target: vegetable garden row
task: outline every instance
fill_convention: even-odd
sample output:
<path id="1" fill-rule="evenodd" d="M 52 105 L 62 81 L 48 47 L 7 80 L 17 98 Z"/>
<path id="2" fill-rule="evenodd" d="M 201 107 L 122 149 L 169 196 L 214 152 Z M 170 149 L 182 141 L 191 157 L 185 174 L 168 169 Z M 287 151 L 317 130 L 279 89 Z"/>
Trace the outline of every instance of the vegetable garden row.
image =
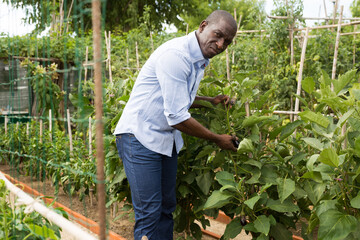
<path id="1" fill-rule="evenodd" d="M 228 50 L 228 55 L 223 54 L 213 59 L 199 88 L 198 95 L 211 96 L 226 94 L 237 100 L 231 109 L 204 103 L 206 108 L 192 110 L 191 114 L 212 132 L 234 134 L 241 140 L 236 153 L 221 150 L 212 143 L 184 135 L 185 144 L 179 155 L 177 182 L 177 207 L 174 215 L 176 232 L 184 232 L 196 239 L 201 239 L 201 228 L 205 228 L 209 223 L 205 216 L 217 217 L 220 209 L 233 220 L 226 227 L 223 239 L 234 238 L 244 229 L 255 239 L 291 239 L 294 229 L 302 227 L 301 237 L 305 239 L 360 239 L 360 75 L 357 71 L 359 55 L 357 37 L 341 37 L 338 51 L 337 72 L 335 79 L 330 78 L 337 32 L 326 29 L 311 31 L 306 50 L 301 94 L 296 95 L 297 77 L 299 73 L 302 38 L 295 38 L 294 47 L 295 64 L 290 64 L 290 42 L 287 28 L 290 23 L 296 25 L 303 24 L 296 19 L 302 12 L 294 8 L 294 19 L 271 20 L 261 25 L 270 35 L 238 36 Z M 11 116 L 11 123 L 1 125 L 0 144 L 0 159 L 15 168 L 18 174 L 28 175 L 40 180 L 51 179 L 57 190 L 61 189 L 70 195 L 77 193 L 80 199 L 96 191 L 95 137 L 94 124 L 94 81 L 90 76 L 91 64 L 84 65 L 92 56 L 90 35 L 84 34 L 80 38 L 69 35 L 42 37 L 0 37 L 0 56 L 14 62 L 14 56 L 23 56 L 22 66 L 27 69 L 27 77 L 32 88 L 34 112 L 25 117 Z M 126 103 L 138 73 L 137 60 L 141 66 L 155 48 L 168 39 L 185 33 L 149 33 L 145 25 L 128 33 L 119 32 L 111 33 L 107 38 L 111 43 L 111 48 L 104 45 L 103 54 L 108 60 L 103 74 L 104 112 L 104 141 L 107 208 L 123 200 L 130 202 L 131 196 L 121 160 L 118 156 L 112 133 Z M 288 115 L 274 114 L 274 110 L 291 110 L 296 97 L 300 102 L 300 112 L 294 122 Z M 71 89 L 65 88 L 67 80 L 64 73 L 71 70 L 77 70 L 78 84 Z M 274 13 L 279 16 L 286 16 L 287 6 L 279 6 Z M 353 26 L 346 26 L 341 32 L 353 32 Z M 43 58 L 45 61 L 31 61 L 25 57 Z M 61 59 L 61 64 L 55 65 L 51 58 Z M 230 64 L 230 76 L 226 71 L 226 61 Z M 20 119 L 26 121 L 14 123 Z"/>

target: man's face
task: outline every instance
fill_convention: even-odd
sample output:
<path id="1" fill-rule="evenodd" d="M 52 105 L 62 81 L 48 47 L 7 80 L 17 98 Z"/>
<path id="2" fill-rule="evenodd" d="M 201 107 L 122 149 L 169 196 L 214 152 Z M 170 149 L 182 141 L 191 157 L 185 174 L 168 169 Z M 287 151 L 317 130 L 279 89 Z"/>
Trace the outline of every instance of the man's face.
<path id="1" fill-rule="evenodd" d="M 205 58 L 211 58 L 220 53 L 224 51 L 232 41 L 236 33 L 236 29 L 235 29 L 223 19 L 220 19 L 220 21 L 215 23 L 210 23 L 204 20 L 200 25 L 199 30 L 197 33 L 198 40 L 202 53 Z"/>

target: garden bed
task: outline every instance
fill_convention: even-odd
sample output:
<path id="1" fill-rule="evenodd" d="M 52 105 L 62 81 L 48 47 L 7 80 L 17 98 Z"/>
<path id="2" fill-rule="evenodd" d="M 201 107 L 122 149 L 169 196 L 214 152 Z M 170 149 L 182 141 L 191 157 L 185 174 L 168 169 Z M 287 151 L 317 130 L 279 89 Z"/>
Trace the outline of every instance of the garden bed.
<path id="1" fill-rule="evenodd" d="M 22 176 L 8 165 L 0 165 L 0 171 L 7 175 L 11 176 L 13 182 L 16 181 L 15 184 L 26 192 L 36 197 L 40 194 L 46 195 L 51 202 L 51 198 L 55 198 L 56 202 L 55 207 L 64 206 L 65 210 L 73 215 L 70 219 L 75 220 L 88 229 L 96 233 L 99 230 L 95 223 L 98 223 L 97 201 L 95 196 L 92 200 L 93 204 L 91 207 L 90 197 L 86 196 L 82 202 L 77 194 L 70 196 L 61 189 L 59 189 L 59 193 L 55 196 L 55 187 L 51 185 L 51 180 L 47 179 L 43 182 L 29 176 Z M 119 210 L 116 214 L 116 216 L 123 215 L 114 220 L 110 212 L 107 213 L 108 217 L 108 224 L 111 237 L 110 239 L 119 240 L 127 239 L 130 240 L 134 240 L 133 235 L 134 219 L 132 210 L 126 211 L 121 209 L 124 202 L 119 204 Z M 207 240 L 217 239 L 221 236 L 221 232 L 225 229 L 220 220 L 220 224 L 215 224 L 211 227 L 211 231 L 205 229 L 202 239 Z M 174 232 L 174 239 L 183 239 L 183 234 Z M 26 188 L 24 187 L 25 183 L 27 184 Z"/>

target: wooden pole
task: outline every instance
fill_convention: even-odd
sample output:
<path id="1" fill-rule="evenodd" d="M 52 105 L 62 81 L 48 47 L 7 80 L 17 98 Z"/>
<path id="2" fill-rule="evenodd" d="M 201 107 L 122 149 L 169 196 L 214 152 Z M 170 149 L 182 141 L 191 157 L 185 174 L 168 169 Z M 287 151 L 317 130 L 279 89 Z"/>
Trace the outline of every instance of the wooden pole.
<path id="1" fill-rule="evenodd" d="M 111 61 L 111 33 L 109 30 L 108 37 L 108 61 L 109 73 L 109 77 L 111 84 L 112 82 L 112 76 Z"/>
<path id="2" fill-rule="evenodd" d="M 152 33 L 150 30 L 150 36 L 151 44 L 152 52 L 154 52 L 154 45 Z"/>
<path id="3" fill-rule="evenodd" d="M 91 117 L 89 117 L 89 140 L 88 138 L 89 144 L 89 157 L 91 157 L 92 153 L 92 130 Z"/>
<path id="4" fill-rule="evenodd" d="M 229 59 L 229 55 L 228 48 L 226 48 L 226 62 L 227 76 L 227 80 L 230 81 L 231 75 L 230 77 L 230 72 Z"/>
<path id="5" fill-rule="evenodd" d="M 96 149 L 97 171 L 97 189 L 98 199 L 99 233 L 99 240 L 106 240 L 106 209 L 105 205 L 106 195 L 105 190 L 104 163 L 104 159 L 103 122 L 102 117 L 103 113 L 102 90 L 102 68 L 101 64 L 102 60 L 101 51 L 101 0 L 92 0 L 92 18 L 93 34 L 94 56 L 94 69 L 95 91 L 95 105 L 96 127 Z"/>
<path id="6" fill-rule="evenodd" d="M 309 27 L 310 30 L 318 29 L 333 28 L 337 28 L 339 24 L 335 24 L 333 25 L 326 25 L 314 27 Z M 360 21 L 356 21 L 352 22 L 346 23 L 341 24 L 341 27 L 347 26 L 356 25 L 360 24 Z M 299 31 L 306 30 L 306 28 L 295 28 L 294 31 Z M 264 31 L 266 30 L 261 30 Z M 252 31 L 254 31 L 253 29 Z"/>
<path id="7" fill-rule="evenodd" d="M 130 50 L 126 49 L 126 59 L 127 67 L 129 67 L 129 51 Z"/>
<path id="8" fill-rule="evenodd" d="M 332 23 L 335 24 L 336 17 L 337 13 L 338 0 L 335 0 L 334 8 L 333 13 L 333 19 Z"/>
<path id="9" fill-rule="evenodd" d="M 327 16 L 328 18 L 327 11 L 325 0 L 323 0 L 324 10 L 326 20 L 325 21 L 326 25 L 330 24 L 328 22 Z"/>
<path id="10" fill-rule="evenodd" d="M 5 117 L 5 121 L 4 119 L 5 123 L 5 134 L 7 134 L 8 130 L 7 132 L 8 128 L 8 125 L 7 127 L 8 118 L 6 114 Z"/>
<path id="11" fill-rule="evenodd" d="M 188 35 L 189 25 L 190 24 L 187 24 L 186 29 L 186 35 Z"/>
<path id="12" fill-rule="evenodd" d="M 340 16 L 337 30 L 337 34 L 336 38 L 334 54 L 333 64 L 332 71 L 332 80 L 334 80 L 336 75 L 336 68 L 338 52 L 339 44 L 340 40 L 341 28 L 341 21 L 343 14 L 343 4 L 340 8 Z M 331 84 L 331 88 L 333 91 L 333 84 Z"/>
<path id="13" fill-rule="evenodd" d="M 69 20 L 72 8 L 74 0 L 72 0 L 69 10 L 67 17 L 67 23 L 66 32 L 68 32 L 69 24 Z"/>
<path id="14" fill-rule="evenodd" d="M 70 155 L 72 155 L 73 151 L 72 136 L 71 125 L 70 118 L 71 120 L 70 116 L 70 112 L 68 108 L 67 110 L 67 122 L 68 132 L 70 147 Z"/>
<path id="15" fill-rule="evenodd" d="M 238 25 L 238 29 L 240 29 L 240 27 L 242 19 L 242 15 L 241 14 L 239 20 Z"/>
<path id="16" fill-rule="evenodd" d="M 302 50 L 300 64 L 298 76 L 297 92 L 295 93 L 299 96 L 301 92 L 301 86 L 303 70 L 304 66 L 306 49 L 307 45 L 308 38 L 309 32 L 309 28 L 307 28 L 304 39 L 302 47 Z M 295 112 L 298 112 L 299 110 L 299 100 L 296 96 L 295 105 Z M 293 120 L 297 120 L 297 115 L 295 115 Z"/>
<path id="17" fill-rule="evenodd" d="M 139 57 L 138 49 L 138 45 L 137 40 L 135 43 L 136 57 L 137 68 L 139 69 L 140 68 Z"/>
<path id="18" fill-rule="evenodd" d="M 87 72 L 88 58 L 88 46 L 86 46 L 86 50 L 85 63 L 86 66 L 85 67 L 84 79 L 84 83 L 86 83 L 87 79 Z"/>
<path id="19" fill-rule="evenodd" d="M 40 119 L 40 143 L 42 143 L 43 127 L 43 121 L 44 120 Z"/>
<path id="20" fill-rule="evenodd" d="M 49 133 L 50 139 L 52 142 L 52 116 L 51 109 L 49 109 Z"/>
<path id="21" fill-rule="evenodd" d="M 356 40 L 356 36 L 354 33 L 353 38 L 354 36 L 353 43 L 354 41 L 353 46 L 353 68 L 355 65 L 356 51 L 356 42 L 355 44 Z M 356 24 L 354 27 L 354 32 L 356 32 L 357 28 Z"/>

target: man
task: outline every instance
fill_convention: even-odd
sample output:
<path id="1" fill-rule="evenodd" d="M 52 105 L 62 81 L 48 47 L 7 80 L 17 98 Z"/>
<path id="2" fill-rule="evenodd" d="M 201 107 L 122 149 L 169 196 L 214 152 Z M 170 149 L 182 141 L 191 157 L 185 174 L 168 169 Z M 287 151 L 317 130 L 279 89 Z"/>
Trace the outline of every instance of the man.
<path id="1" fill-rule="evenodd" d="M 231 42 L 237 32 L 237 25 L 231 14 L 222 10 L 216 10 L 208 16 L 206 20 L 202 21 L 198 29 L 186 36 L 173 39 L 163 44 L 152 54 L 139 73 L 129 100 L 118 123 L 114 133 L 120 158 L 122 159 L 130 187 L 135 215 L 135 223 L 134 234 L 135 240 L 139 240 L 144 236 L 151 240 L 168 240 L 173 239 L 173 222 L 172 213 L 175 209 L 176 205 L 175 187 L 176 183 L 177 156 L 184 143 L 180 132 L 214 142 L 222 149 L 237 151 L 233 144 L 234 136 L 213 133 L 191 117 L 188 111 L 195 100 L 207 100 L 216 105 L 221 102 L 228 104 L 229 96 L 220 95 L 214 98 L 206 97 L 196 97 L 196 93 L 205 68 L 209 63 L 209 59 L 224 51 Z"/>

